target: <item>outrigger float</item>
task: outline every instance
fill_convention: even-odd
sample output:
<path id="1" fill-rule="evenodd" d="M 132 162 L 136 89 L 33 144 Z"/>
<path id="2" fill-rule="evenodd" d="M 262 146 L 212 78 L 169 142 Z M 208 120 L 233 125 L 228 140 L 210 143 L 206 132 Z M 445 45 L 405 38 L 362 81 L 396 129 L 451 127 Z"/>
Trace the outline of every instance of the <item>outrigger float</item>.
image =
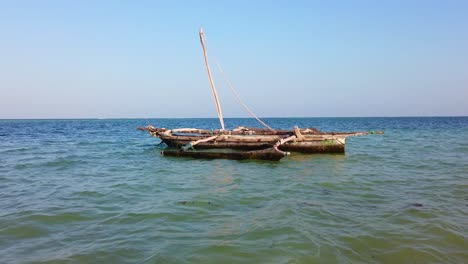
<path id="1" fill-rule="evenodd" d="M 260 119 L 242 102 L 229 81 L 225 78 L 229 86 L 240 103 L 247 111 L 253 117 L 266 127 L 265 129 L 256 128 L 238 127 L 232 130 L 226 130 L 219 100 L 208 62 L 204 32 L 200 29 L 200 39 L 207 71 L 220 122 L 221 129 L 215 130 L 208 130 L 192 128 L 184 128 L 174 129 L 158 128 L 151 125 L 137 128 L 148 132 L 169 147 L 160 153 L 167 156 L 202 158 L 214 159 L 219 158 L 240 160 L 247 159 L 254 159 L 278 161 L 292 152 L 307 153 L 345 153 L 346 138 L 352 136 L 358 136 L 372 134 L 383 134 L 383 131 L 357 132 L 323 132 L 314 128 L 301 129 L 295 126 L 293 130 L 281 130 L 273 129 Z M 225 74 L 218 64 L 220 71 Z"/>

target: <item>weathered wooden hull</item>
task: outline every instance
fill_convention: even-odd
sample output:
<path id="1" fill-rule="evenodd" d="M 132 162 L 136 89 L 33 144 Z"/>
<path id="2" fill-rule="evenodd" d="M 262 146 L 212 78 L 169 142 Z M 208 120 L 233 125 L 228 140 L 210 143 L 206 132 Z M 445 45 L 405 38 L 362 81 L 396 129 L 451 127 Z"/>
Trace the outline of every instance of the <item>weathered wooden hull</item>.
<path id="1" fill-rule="evenodd" d="M 330 141 L 321 141 L 317 142 L 307 142 L 287 143 L 279 147 L 280 150 L 285 151 L 291 152 L 308 153 L 310 154 L 315 153 L 334 153 L 338 154 L 341 153 L 345 153 L 345 144 L 335 143 L 330 143 Z"/>
<path id="2" fill-rule="evenodd" d="M 291 141 L 281 145 L 278 148 L 283 151 L 306 153 L 345 153 L 345 143 L 346 137 L 326 136 L 317 136 L 305 138 L 304 141 L 298 142 Z M 196 145 L 196 149 L 221 149 L 254 150 L 266 149 L 271 147 L 281 138 L 278 136 L 272 136 L 268 137 L 264 136 L 233 136 L 213 141 L 200 143 Z M 159 135 L 159 138 L 170 147 L 179 148 L 191 142 L 203 138 L 198 136 L 167 136 Z"/>
<path id="3" fill-rule="evenodd" d="M 314 128 L 299 129 L 297 126 L 292 130 L 267 130 L 263 129 L 239 127 L 233 130 L 228 131 L 214 130 L 213 131 L 193 128 L 183 128 L 175 129 L 157 128 L 150 125 L 146 127 L 139 127 L 138 129 L 147 131 L 153 136 L 159 138 L 167 145 L 172 148 L 176 148 L 183 151 L 169 151 L 165 154 L 176 156 L 198 156 L 210 158 L 210 157 L 217 156 L 228 158 L 229 155 L 218 152 L 218 154 L 193 152 L 181 153 L 191 149 L 230 149 L 251 151 L 256 150 L 275 149 L 280 152 L 319 153 L 345 153 L 346 138 L 350 136 L 358 136 L 372 134 L 383 134 L 383 131 L 353 132 L 323 132 Z M 233 159 L 238 159 L 235 157 L 249 157 L 250 154 L 232 154 Z"/>
<path id="4" fill-rule="evenodd" d="M 261 160 L 278 161 L 288 155 L 287 153 L 280 151 L 275 150 L 270 148 L 270 149 L 252 151 L 234 152 L 210 151 L 185 151 L 168 149 L 161 151 L 161 154 L 167 156 L 183 157 L 187 157 L 207 159 L 224 159 L 243 160 L 250 159 Z"/>

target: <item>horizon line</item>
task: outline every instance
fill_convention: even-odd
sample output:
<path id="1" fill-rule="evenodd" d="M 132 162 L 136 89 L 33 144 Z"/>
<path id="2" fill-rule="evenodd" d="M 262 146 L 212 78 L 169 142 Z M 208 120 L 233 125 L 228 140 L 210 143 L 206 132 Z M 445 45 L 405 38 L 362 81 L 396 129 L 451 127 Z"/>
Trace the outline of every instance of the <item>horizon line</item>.
<path id="1" fill-rule="evenodd" d="M 109 120 L 126 119 L 130 120 L 151 119 L 218 119 L 218 117 L 111 117 L 107 118 L 103 117 L 52 117 L 48 118 L 0 118 L 0 120 Z M 407 118 L 428 117 L 426 118 L 435 117 L 468 117 L 468 115 L 410 115 L 408 116 L 302 116 L 280 117 L 259 117 L 262 119 L 269 119 L 276 118 L 274 119 L 303 118 Z M 251 117 L 226 117 L 223 119 L 254 119 Z"/>

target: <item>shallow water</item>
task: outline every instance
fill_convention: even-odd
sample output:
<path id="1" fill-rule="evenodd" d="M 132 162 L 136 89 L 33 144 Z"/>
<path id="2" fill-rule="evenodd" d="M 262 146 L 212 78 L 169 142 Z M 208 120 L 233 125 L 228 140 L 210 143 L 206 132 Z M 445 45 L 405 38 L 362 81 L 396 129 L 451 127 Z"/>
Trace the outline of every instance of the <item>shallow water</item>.
<path id="1" fill-rule="evenodd" d="M 293 155 L 278 162 L 217 160 L 163 157 L 156 146 L 158 140 L 134 128 L 149 123 L 162 127 L 197 127 L 210 129 L 219 127 L 215 119 L 104 120 L 0 120 L 0 263 L 280 263 L 468 263 L 468 117 L 427 118 L 318 118 L 266 119 L 267 123 L 277 128 L 314 127 L 327 131 L 351 131 L 384 130 L 386 134 L 349 138 L 346 155 Z M 227 119 L 226 124 L 231 128 L 237 125 L 256 125 L 250 119 Z"/>

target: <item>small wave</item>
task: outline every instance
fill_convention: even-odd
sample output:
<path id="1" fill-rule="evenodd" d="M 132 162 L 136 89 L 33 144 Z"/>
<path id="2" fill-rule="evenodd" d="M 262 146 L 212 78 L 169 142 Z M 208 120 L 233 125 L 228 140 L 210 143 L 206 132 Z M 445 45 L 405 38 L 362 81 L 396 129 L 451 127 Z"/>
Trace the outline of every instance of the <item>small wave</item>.
<path id="1" fill-rule="evenodd" d="M 27 152 L 33 150 L 33 148 L 27 147 L 20 147 L 22 148 L 17 148 L 5 149 L 1 151 L 0 152 L 0 153 L 9 154 L 13 154 Z"/>
<path id="2" fill-rule="evenodd" d="M 66 212 L 68 213 L 50 214 L 35 214 L 27 216 L 26 219 L 31 221 L 38 222 L 45 224 L 57 224 L 73 222 L 87 221 L 92 219 L 91 217 L 83 215 L 83 214 L 76 212 Z"/>
<path id="3" fill-rule="evenodd" d="M 80 192 L 75 192 L 74 194 L 79 196 L 90 197 L 101 197 L 105 196 L 104 194 L 94 191 L 78 191 Z"/>
<path id="4" fill-rule="evenodd" d="M 151 213 L 134 213 L 118 214 L 120 215 L 110 217 L 103 221 L 103 224 L 127 224 L 138 223 L 144 221 L 159 219 L 163 221 L 175 221 L 184 220 L 188 217 L 181 215 L 172 213 L 164 212 L 153 212 Z"/>
<path id="5" fill-rule="evenodd" d="M 59 168 L 63 168 L 79 164 L 89 163 L 88 162 L 84 160 L 80 160 L 69 158 L 61 158 L 53 161 L 49 161 L 42 164 L 43 166 L 48 167 Z"/>

